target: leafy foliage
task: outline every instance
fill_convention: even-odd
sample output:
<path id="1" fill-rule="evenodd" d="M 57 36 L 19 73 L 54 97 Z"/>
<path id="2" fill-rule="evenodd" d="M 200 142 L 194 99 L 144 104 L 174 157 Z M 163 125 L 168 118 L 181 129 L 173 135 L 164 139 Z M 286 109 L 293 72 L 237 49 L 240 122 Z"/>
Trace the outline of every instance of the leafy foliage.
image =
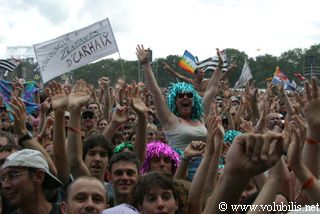
<path id="1" fill-rule="evenodd" d="M 320 44 L 316 44 L 307 49 L 296 48 L 282 53 L 279 57 L 268 54 L 258 56 L 254 58 L 248 58 L 248 55 L 244 52 L 239 50 L 230 48 L 226 49 L 226 52 L 229 62 L 235 61 L 238 67 L 232 71 L 229 77 L 230 86 L 232 87 L 238 79 L 241 73 L 242 67 L 246 58 L 248 59 L 251 70 L 256 81 L 257 86 L 263 88 L 265 87 L 265 79 L 273 76 L 276 66 L 279 66 L 282 71 L 287 75 L 289 79 L 294 79 L 293 73 L 298 72 L 303 74 L 310 63 L 310 56 L 314 57 L 312 62 L 316 66 L 320 66 Z M 104 59 L 99 61 L 92 63 L 72 71 L 73 82 L 79 79 L 84 79 L 89 83 L 97 86 L 97 80 L 103 76 L 107 76 L 111 80 L 111 84 L 116 82 L 117 78 L 124 77 L 127 82 L 129 82 L 133 80 L 140 81 L 144 80 L 143 76 L 143 72 L 137 60 L 133 61 L 129 61 L 121 59 Z M 163 69 L 163 64 L 164 62 L 170 65 L 176 71 L 192 79 L 192 76 L 177 65 L 181 56 L 174 55 L 170 55 L 165 58 L 154 59 L 152 64 L 159 86 L 164 87 L 168 86 L 170 82 L 175 82 L 178 80 Z M 35 65 L 25 62 L 20 66 L 18 67 L 16 75 L 23 77 L 27 80 L 34 80 L 35 74 L 40 75 L 34 71 Z M 22 69 L 27 70 L 26 75 L 22 75 Z M 62 77 L 59 77 L 55 80 L 64 81 Z M 208 73 L 205 77 L 210 77 L 212 73 Z M 297 79 L 294 80 L 298 83 Z"/>

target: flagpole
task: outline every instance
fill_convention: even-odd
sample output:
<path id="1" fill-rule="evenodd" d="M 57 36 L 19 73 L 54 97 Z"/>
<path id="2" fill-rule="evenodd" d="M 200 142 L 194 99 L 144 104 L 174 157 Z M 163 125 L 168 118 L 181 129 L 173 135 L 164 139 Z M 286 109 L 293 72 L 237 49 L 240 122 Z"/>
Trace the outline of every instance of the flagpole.
<path id="1" fill-rule="evenodd" d="M 122 75 L 124 78 L 124 70 L 122 60 L 120 53 L 120 51 L 118 51 L 118 55 L 120 60 L 121 70 L 122 68 Z"/>
<path id="2" fill-rule="evenodd" d="M 68 74 L 70 81 L 70 85 L 73 86 L 73 74 L 71 69 L 69 72 L 69 76 Z"/>
<path id="3" fill-rule="evenodd" d="M 12 81 L 14 77 L 17 77 L 16 71 L 16 67 L 13 71 L 13 75 L 14 74 L 12 79 L 11 77 Z"/>

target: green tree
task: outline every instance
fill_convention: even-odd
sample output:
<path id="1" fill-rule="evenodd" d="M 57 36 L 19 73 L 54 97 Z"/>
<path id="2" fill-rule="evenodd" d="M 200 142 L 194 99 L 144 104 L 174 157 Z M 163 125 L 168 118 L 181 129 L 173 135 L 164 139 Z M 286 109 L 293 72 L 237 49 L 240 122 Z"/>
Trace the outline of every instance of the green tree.
<path id="1" fill-rule="evenodd" d="M 296 78 L 292 75 L 296 72 L 303 73 L 303 61 L 304 57 L 303 50 L 299 48 L 295 48 L 297 49 L 290 50 L 285 52 L 280 55 L 279 60 L 279 65 L 281 70 L 287 75 L 289 79 L 293 79 Z"/>
<path id="2" fill-rule="evenodd" d="M 226 51 L 226 53 L 229 63 L 235 62 L 237 66 L 230 74 L 229 79 L 228 77 L 230 86 L 234 86 L 236 82 L 239 78 L 241 74 L 242 68 L 244 64 L 246 58 L 248 58 L 248 55 L 244 52 L 242 52 L 236 49 L 228 48 L 224 50 Z"/>
<path id="3" fill-rule="evenodd" d="M 266 86 L 265 82 L 266 78 L 273 77 L 273 75 L 275 71 L 275 69 L 278 64 L 278 58 L 274 56 L 267 54 L 259 56 L 258 56 L 254 59 L 249 59 L 249 61 L 251 68 L 253 76 L 253 78 L 256 82 L 257 87 L 261 88 L 265 88 Z"/>

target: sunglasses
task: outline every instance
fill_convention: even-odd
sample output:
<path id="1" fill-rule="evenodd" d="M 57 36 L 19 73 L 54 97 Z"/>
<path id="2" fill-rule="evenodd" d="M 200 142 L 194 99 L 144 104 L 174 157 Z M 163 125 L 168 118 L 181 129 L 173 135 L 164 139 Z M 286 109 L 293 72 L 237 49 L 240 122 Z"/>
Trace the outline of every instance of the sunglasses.
<path id="1" fill-rule="evenodd" d="M 185 98 L 183 97 L 187 96 L 187 98 L 192 98 L 193 97 L 193 93 L 179 93 L 177 94 L 178 98 Z"/>
<path id="2" fill-rule="evenodd" d="M 130 132 L 124 132 L 121 134 L 126 135 L 130 135 L 132 133 Z"/>

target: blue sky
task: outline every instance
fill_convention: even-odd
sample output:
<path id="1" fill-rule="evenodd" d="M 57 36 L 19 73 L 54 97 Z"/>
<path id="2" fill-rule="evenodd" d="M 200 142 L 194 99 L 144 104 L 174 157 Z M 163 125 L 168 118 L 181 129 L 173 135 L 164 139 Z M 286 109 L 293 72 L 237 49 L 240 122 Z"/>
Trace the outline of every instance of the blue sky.
<path id="1" fill-rule="evenodd" d="M 200 60 L 215 55 L 215 48 L 234 48 L 245 52 L 251 57 L 267 53 L 278 56 L 283 52 L 295 48 L 307 48 L 311 45 L 319 43 L 320 33 L 320 15 L 319 11 L 320 1 L 313 0 L 223 0 L 140 0 L 11 0 L 0 0 L 1 5 L 0 10 L 0 58 L 8 57 L 6 53 L 6 46 L 28 46 L 55 38 L 68 32 L 73 31 L 108 17 L 111 23 L 122 59 L 135 60 L 135 48 L 137 44 L 142 44 L 153 49 L 153 56 L 157 58 L 167 56 L 171 54 L 182 55 L 185 49 L 198 56 Z M 109 56 L 117 59 L 119 54 Z M 256 51 L 259 47 L 261 51 Z"/>

